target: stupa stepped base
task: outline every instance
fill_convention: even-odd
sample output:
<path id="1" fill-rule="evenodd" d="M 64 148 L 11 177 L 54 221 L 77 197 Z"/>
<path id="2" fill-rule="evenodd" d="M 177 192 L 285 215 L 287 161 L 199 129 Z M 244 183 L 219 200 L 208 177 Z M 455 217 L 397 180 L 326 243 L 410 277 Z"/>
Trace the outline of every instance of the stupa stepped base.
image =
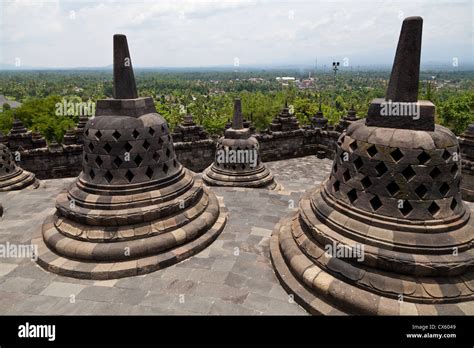
<path id="1" fill-rule="evenodd" d="M 207 185 L 212 186 L 238 187 L 251 188 L 263 188 L 271 190 L 278 191 L 282 189 L 282 186 L 274 180 L 274 178 L 269 169 L 263 166 L 251 171 L 240 172 L 220 169 L 213 164 L 205 170 L 202 176 L 203 180 Z"/>
<path id="2" fill-rule="evenodd" d="M 380 248 L 365 244 L 365 260 L 361 262 L 328 254 L 324 246 L 336 242 L 348 246 L 355 244 L 350 235 L 363 225 L 359 222 L 349 222 L 341 225 L 346 227 L 345 233 L 339 233 L 327 227 L 328 220 L 336 221 L 338 216 L 326 220 L 318 218 L 314 211 L 315 204 L 321 209 L 323 198 L 319 188 L 305 194 L 300 203 L 300 211 L 289 217 L 283 219 L 275 228 L 271 238 L 270 249 L 273 266 L 282 285 L 289 294 L 293 294 L 296 302 L 313 314 L 334 315 L 354 314 L 371 315 L 474 315 L 474 276 L 472 260 L 472 250 L 467 249 L 452 257 L 436 247 L 431 250 L 431 254 L 421 252 L 423 248 L 419 249 L 420 254 L 413 254 Z M 472 229 L 472 223 L 468 222 L 458 233 L 439 233 L 439 238 L 447 243 L 463 245 L 463 239 Z M 370 238 L 378 239 L 377 233 L 368 232 L 366 244 Z M 407 234 L 406 243 L 410 240 L 409 232 L 398 231 L 399 234 Z M 407 248 L 416 248 L 416 242 Z M 376 267 L 367 266 L 372 264 Z"/>
<path id="3" fill-rule="evenodd" d="M 34 174 L 24 170 L 20 170 L 10 175 L 3 176 L 0 181 L 0 192 L 6 191 L 19 190 L 26 188 L 37 189 L 41 183 L 36 179 Z"/>
<path id="4" fill-rule="evenodd" d="M 225 225 L 227 217 L 216 196 L 207 189 L 201 187 L 202 181 L 196 180 L 194 186 L 203 192 L 201 197 L 195 205 L 185 208 L 183 212 L 161 219 L 120 226 L 88 226 L 77 223 L 56 214 L 47 218 L 43 224 L 41 231 L 32 239 L 31 243 L 38 246 L 38 264 L 46 270 L 60 275 L 85 279 L 111 279 L 139 275 L 155 271 L 170 266 L 198 253 L 212 243 L 222 231 Z"/>

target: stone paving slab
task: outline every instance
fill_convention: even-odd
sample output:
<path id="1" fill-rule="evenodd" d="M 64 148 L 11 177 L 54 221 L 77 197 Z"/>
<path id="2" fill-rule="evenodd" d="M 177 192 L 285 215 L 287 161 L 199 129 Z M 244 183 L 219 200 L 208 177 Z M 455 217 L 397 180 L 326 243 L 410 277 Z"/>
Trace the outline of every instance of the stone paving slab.
<path id="1" fill-rule="evenodd" d="M 229 219 L 224 230 L 214 243 L 198 254 L 176 265 L 145 275 L 120 279 L 99 281 L 68 278 L 46 272 L 30 259 L 14 258 L 0 258 L 0 314 L 91 315 L 159 315 L 242 315 L 305 315 L 306 311 L 294 303 L 278 282 L 271 265 L 269 251 L 270 236 L 275 225 L 280 219 L 298 208 L 299 198 L 304 191 L 316 185 L 329 175 L 332 161 L 309 156 L 307 157 L 267 163 L 268 168 L 274 173 L 275 179 L 283 185 L 285 191 L 277 192 L 263 190 L 236 188 L 212 187 L 218 198 L 223 200 L 229 212 Z M 0 200 L 5 210 L 3 219 L 0 218 L 0 244 L 11 243 L 29 243 L 33 234 L 40 226 L 44 218 L 54 210 L 55 196 L 71 184 L 73 178 L 42 181 L 38 190 L 0 193 Z"/>

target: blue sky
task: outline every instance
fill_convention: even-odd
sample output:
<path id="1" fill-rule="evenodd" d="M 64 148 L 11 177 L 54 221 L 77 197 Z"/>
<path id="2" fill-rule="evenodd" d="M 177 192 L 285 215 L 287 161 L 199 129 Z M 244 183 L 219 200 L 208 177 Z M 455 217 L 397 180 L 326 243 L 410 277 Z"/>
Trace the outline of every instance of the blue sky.
<path id="1" fill-rule="evenodd" d="M 236 57 L 241 66 L 260 65 L 313 64 L 317 57 L 319 67 L 336 59 L 342 62 L 345 57 L 349 66 L 392 63 L 402 19 L 408 16 L 418 15 L 424 18 L 422 61 L 450 64 L 455 57 L 461 65 L 473 62 L 473 1 L 440 1 L 426 0 L 394 1 L 362 0 L 350 1 L 184 1 L 45 1 L 28 0 L 24 1 L 2 1 L 0 7 L 0 64 L 14 64 L 17 60 L 24 66 L 59 67 L 93 67 L 110 65 L 112 61 L 112 35 L 116 33 L 127 34 L 134 66 L 149 67 L 196 67 L 233 65 Z"/>

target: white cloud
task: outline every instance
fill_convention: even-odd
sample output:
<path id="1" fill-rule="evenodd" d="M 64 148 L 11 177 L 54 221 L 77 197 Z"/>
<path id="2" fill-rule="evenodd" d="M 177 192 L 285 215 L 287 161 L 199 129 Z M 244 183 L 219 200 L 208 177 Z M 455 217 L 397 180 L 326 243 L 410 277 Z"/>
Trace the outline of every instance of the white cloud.
<path id="1" fill-rule="evenodd" d="M 125 33 L 128 37 L 134 66 L 191 66 L 232 65 L 234 57 L 239 57 L 241 64 L 311 63 L 318 56 L 318 60 L 348 57 L 355 64 L 392 63 L 402 17 L 417 15 L 424 16 L 423 59 L 449 61 L 456 56 L 462 61 L 473 60 L 472 1 L 399 1 L 387 3 L 375 0 L 357 1 L 221 1 L 94 1 L 29 1 L 2 1 L 0 30 L 1 38 L 1 62 L 12 64 L 18 56 L 24 65 L 53 67 L 102 66 L 111 64 L 113 33 Z"/>

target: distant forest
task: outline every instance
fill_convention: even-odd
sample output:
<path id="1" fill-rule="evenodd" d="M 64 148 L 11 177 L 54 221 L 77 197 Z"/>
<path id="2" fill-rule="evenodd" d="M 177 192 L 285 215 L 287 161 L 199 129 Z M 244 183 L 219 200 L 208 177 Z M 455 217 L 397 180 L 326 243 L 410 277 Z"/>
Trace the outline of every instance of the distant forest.
<path id="1" fill-rule="evenodd" d="M 181 121 L 186 113 L 192 113 L 196 122 L 203 125 L 211 134 L 221 134 L 226 122 L 231 118 L 234 98 L 241 97 L 244 117 L 253 121 L 258 130 L 263 130 L 280 111 L 286 100 L 302 125 L 307 124 L 320 107 L 331 124 L 336 124 L 352 105 L 360 118 L 365 117 L 370 101 L 374 98 L 383 97 L 388 83 L 389 72 L 356 72 L 344 70 L 335 74 L 331 71 L 313 73 L 310 80 L 308 71 L 281 70 L 188 72 L 137 70 L 135 74 L 139 96 L 150 96 L 154 98 L 157 111 L 166 119 L 172 128 Z M 56 115 L 56 104 L 65 101 L 86 102 L 113 96 L 112 71 L 85 71 L 0 71 L 0 95 L 22 103 L 21 107 L 11 110 L 8 105 L 0 105 L 0 131 L 7 134 L 11 127 L 14 117 L 20 118 L 29 129 L 40 131 L 49 142 L 55 139 L 60 142 L 67 129 L 75 126 L 80 115 Z M 431 100 L 437 106 L 437 123 L 447 127 L 457 134 L 462 133 L 469 123 L 474 123 L 474 72 L 468 71 L 421 72 L 419 99 Z M 275 77 L 289 76 L 306 81 L 283 83 Z"/>

